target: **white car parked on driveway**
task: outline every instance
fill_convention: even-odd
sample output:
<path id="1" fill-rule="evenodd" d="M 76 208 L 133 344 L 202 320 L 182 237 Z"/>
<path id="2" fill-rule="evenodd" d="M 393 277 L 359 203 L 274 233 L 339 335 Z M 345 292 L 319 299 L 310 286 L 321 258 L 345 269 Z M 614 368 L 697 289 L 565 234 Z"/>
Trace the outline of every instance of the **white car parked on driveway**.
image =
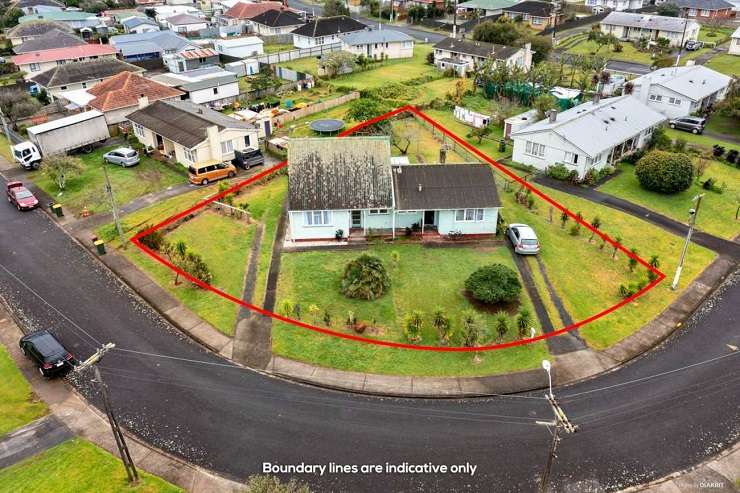
<path id="1" fill-rule="evenodd" d="M 138 152 L 131 148 L 125 147 L 119 147 L 103 155 L 105 162 L 119 165 L 123 167 L 129 167 L 138 164 L 140 160 Z"/>
<path id="2" fill-rule="evenodd" d="M 525 224 L 510 224 L 507 230 L 507 235 L 512 243 L 515 252 L 519 254 L 536 254 L 540 252 L 540 245 L 537 237 L 533 229 L 529 226 Z"/>

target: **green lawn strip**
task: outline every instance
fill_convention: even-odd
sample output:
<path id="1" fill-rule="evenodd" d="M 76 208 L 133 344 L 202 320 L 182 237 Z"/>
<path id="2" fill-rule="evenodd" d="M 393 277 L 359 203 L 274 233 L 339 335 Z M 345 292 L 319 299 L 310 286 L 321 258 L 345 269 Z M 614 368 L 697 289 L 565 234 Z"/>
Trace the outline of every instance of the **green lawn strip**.
<path id="1" fill-rule="evenodd" d="M 48 410 L 45 403 L 37 399 L 29 384 L 18 369 L 5 348 L 0 345 L 0 437 L 46 414 Z"/>
<path id="2" fill-rule="evenodd" d="M 704 42 L 721 43 L 728 40 L 733 32 L 735 28 L 717 26 L 717 27 L 702 26 L 699 33 L 698 40 Z"/>
<path id="3" fill-rule="evenodd" d="M 86 167 L 82 173 L 67 180 L 65 191 L 60 194 L 55 183 L 44 175 L 40 170 L 28 174 L 29 178 L 40 188 L 53 197 L 72 213 L 77 213 L 85 207 L 96 214 L 110 211 L 109 202 L 104 190 L 103 155 L 118 145 L 99 149 L 90 154 L 79 156 Z M 170 186 L 182 183 L 187 179 L 185 169 L 180 170 L 142 155 L 140 164 L 127 168 L 108 164 L 108 172 L 117 203 L 121 205 L 145 194 L 164 189 Z"/>
<path id="4" fill-rule="evenodd" d="M 726 117 L 714 112 L 705 127 L 706 131 L 727 135 L 731 135 L 740 138 L 740 127 L 737 123 L 737 120 L 730 117 Z"/>
<path id="5" fill-rule="evenodd" d="M 666 129 L 666 135 L 670 137 L 674 141 L 678 139 L 683 139 L 690 145 L 703 148 L 706 150 L 712 150 L 713 145 L 718 144 L 725 146 L 727 148 L 740 148 L 740 145 L 729 142 L 702 134 L 698 135 L 683 131 L 670 129 Z"/>
<path id="6" fill-rule="evenodd" d="M 14 161 L 8 140 L 4 135 L 0 134 L 0 155 L 6 160 L 11 163 L 15 162 Z"/>
<path id="7" fill-rule="evenodd" d="M 531 257 L 526 257 L 526 260 L 530 268 L 535 286 L 540 295 L 541 298 L 553 326 L 556 330 L 564 327 L 565 325 L 561 318 L 559 313 L 551 297 L 543 276 L 540 271 L 537 261 Z"/>
<path id="8" fill-rule="evenodd" d="M 273 44 L 264 44 L 263 47 L 264 53 L 268 54 L 273 53 L 288 51 L 295 49 L 294 45 L 289 43 L 284 44 L 280 43 Z"/>
<path id="9" fill-rule="evenodd" d="M 324 321 L 310 319 L 308 308 L 313 304 L 332 315 L 332 328 L 339 331 L 349 331 L 343 326 L 348 310 L 353 310 L 360 322 L 371 323 L 374 319 L 377 329 L 369 329 L 363 335 L 367 337 L 406 343 L 401 327 L 404 316 L 413 310 L 425 312 L 425 324 L 422 334 L 422 344 L 436 345 L 438 338 L 428 319 L 438 305 L 446 310 L 455 328 L 459 330 L 462 312 L 473 307 L 464 294 L 464 281 L 476 268 L 493 263 L 502 263 L 516 269 L 510 253 L 506 248 L 425 248 L 418 245 L 373 245 L 368 252 L 380 257 L 388 268 L 392 281 L 391 289 L 378 300 L 366 301 L 346 298 L 339 290 L 341 274 L 346 263 L 361 254 L 356 251 L 320 251 L 283 253 L 277 299 L 277 309 L 281 310 L 281 302 L 287 299 L 302 306 L 303 319 L 323 327 Z M 287 357 L 338 369 L 386 374 L 419 375 L 484 375 L 533 368 L 548 354 L 544 343 L 483 353 L 480 363 L 474 363 L 472 354 L 446 353 L 390 348 L 340 339 L 278 322 L 273 327 L 273 352 Z M 495 314 L 479 311 L 487 329 L 486 344 L 495 340 L 494 325 Z M 523 291 L 521 307 L 528 309 L 537 323 L 531 302 Z M 399 265 L 394 265 L 390 255 L 394 250 L 400 254 Z M 504 340 L 517 338 L 511 315 L 512 327 Z"/>
<path id="10" fill-rule="evenodd" d="M 727 239 L 733 239 L 740 230 L 740 223 L 735 220 L 736 198 L 740 192 L 740 171 L 723 162 L 710 161 L 710 165 L 701 178 L 703 180 L 714 178 L 718 186 L 726 183 L 727 189 L 721 194 L 705 190 L 695 180 L 688 190 L 674 194 L 662 194 L 642 189 L 634 173 L 634 166 L 627 164 L 620 165 L 621 173 L 604 184 L 599 190 L 638 204 L 665 215 L 683 223 L 688 222 L 688 209 L 692 207 L 692 198 L 701 193 L 705 194 L 697 220 L 697 228 L 706 232 Z"/>
<path id="11" fill-rule="evenodd" d="M 154 493 L 179 492 L 183 490 L 159 478 L 139 470 L 140 482 L 137 486 L 129 486 L 124 468 L 120 460 L 102 449 L 86 441 L 79 439 L 72 439 L 0 471 L 0 490 L 17 493 L 34 492 L 42 490 L 58 493 L 94 492 L 99 493 Z"/>
<path id="12" fill-rule="evenodd" d="M 511 192 L 500 192 L 503 208 L 503 216 L 508 223 L 519 222 L 528 224 L 534 228 L 543 247 L 540 255 L 546 267 L 549 278 L 574 321 L 583 320 L 619 302 L 618 288 L 620 284 L 636 283 L 646 278 L 646 269 L 638 267 L 633 274 L 628 270 L 627 256 L 619 251 L 612 261 L 612 249 L 608 244 L 603 250 L 599 249 L 600 240 L 588 243 L 589 235 L 583 227 L 580 236 L 575 237 L 568 234 L 573 221 L 568 221 L 565 229 L 561 229 L 557 210 L 553 211 L 554 223 L 548 223 L 549 205 L 537 198 L 534 212 L 516 203 Z M 684 268 L 679 291 L 670 290 L 669 282 L 664 281 L 637 301 L 591 323 L 581 329 L 581 334 L 593 348 L 601 349 L 610 346 L 639 329 L 665 309 L 683 290 L 716 256 L 713 252 L 693 244 L 689 247 L 687 263 Z M 620 235 L 626 248 L 637 248 L 639 254 L 648 261 L 651 255 L 659 255 L 662 271 L 670 275 L 674 272 L 684 239 L 634 217 L 592 202 L 538 185 L 540 190 L 575 213 L 581 211 L 588 222 L 598 215 L 602 223 L 601 229 L 613 238 Z"/>
<path id="13" fill-rule="evenodd" d="M 714 56 L 703 65 L 729 76 L 738 76 L 740 73 L 740 56 L 728 54 L 729 53 L 724 53 Z"/>
<path id="14" fill-rule="evenodd" d="M 600 49 L 594 41 L 590 41 L 584 38 L 583 40 L 569 47 L 565 52 L 574 55 L 591 55 L 596 54 L 601 55 L 609 59 L 628 61 L 647 64 L 651 64 L 652 60 L 650 53 L 638 51 L 631 43 L 625 42 L 621 44 L 623 48 L 621 52 L 614 52 L 611 46 L 605 46 Z"/>

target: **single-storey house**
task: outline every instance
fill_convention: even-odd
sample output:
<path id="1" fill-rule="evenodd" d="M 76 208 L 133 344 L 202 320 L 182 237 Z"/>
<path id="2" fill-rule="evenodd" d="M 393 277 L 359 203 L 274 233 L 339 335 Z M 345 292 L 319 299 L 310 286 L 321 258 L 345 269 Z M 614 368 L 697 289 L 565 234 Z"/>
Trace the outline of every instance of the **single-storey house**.
<path id="1" fill-rule="evenodd" d="M 176 6 L 168 5 L 164 5 L 153 8 L 155 14 L 154 19 L 160 26 L 167 27 L 167 19 L 174 16 L 184 14 L 195 17 L 202 18 L 205 22 L 205 14 L 193 6 L 184 6 L 180 5 Z"/>
<path id="2" fill-rule="evenodd" d="M 208 23 L 206 19 L 187 14 L 179 14 L 166 18 L 165 23 L 169 30 L 182 34 L 185 33 L 190 34 L 194 34 L 206 29 L 208 28 Z"/>
<path id="3" fill-rule="evenodd" d="M 669 3 L 675 4 L 679 9 L 679 16 L 684 17 L 693 18 L 702 21 L 714 20 L 721 21 L 735 17 L 734 5 L 726 0 L 669 0 Z"/>
<path id="4" fill-rule="evenodd" d="M 13 47 L 13 53 L 20 54 L 41 51 L 52 49 L 79 46 L 87 44 L 82 38 L 66 31 L 56 29 L 52 29 L 43 36 L 33 38 Z"/>
<path id="5" fill-rule="evenodd" d="M 514 141 L 512 160 L 545 171 L 548 167 L 563 164 L 570 170 L 574 170 L 582 179 L 590 169 L 595 172 L 618 163 L 621 157 L 645 146 L 652 135 L 654 129 L 666 120 L 665 116 L 645 105 L 632 96 L 623 96 L 598 100 L 598 96 L 593 100 L 559 113 L 552 109 L 546 119 L 519 126 L 518 130 L 511 132 L 510 137 Z"/>
<path id="6" fill-rule="evenodd" d="M 121 20 L 121 24 L 123 27 L 126 34 L 136 34 L 146 32 L 159 31 L 160 29 L 159 25 L 154 21 L 147 17 L 133 16 Z"/>
<path id="7" fill-rule="evenodd" d="M 55 11 L 58 12 L 64 10 L 65 4 L 56 0 L 19 0 L 13 7 L 20 9 L 25 15 Z"/>
<path id="8" fill-rule="evenodd" d="M 406 34 L 399 31 L 384 29 L 360 31 L 347 34 L 341 38 L 342 46 L 342 50 L 358 55 L 363 55 L 369 59 L 380 60 L 384 58 L 388 59 L 409 58 L 413 57 L 414 41 L 411 37 Z"/>
<path id="9" fill-rule="evenodd" d="M 62 31 L 72 34 L 74 32 L 72 28 L 62 23 L 47 21 L 37 21 L 21 24 L 16 26 L 7 31 L 6 36 L 11 42 L 12 47 L 18 46 L 27 41 L 40 38 L 55 30 Z"/>
<path id="10" fill-rule="evenodd" d="M 122 56 L 123 60 L 131 62 L 155 59 L 161 59 L 163 55 L 174 54 L 187 49 L 197 49 L 198 47 L 183 37 L 170 31 L 153 31 L 134 34 L 129 34 L 114 36 L 110 38 L 110 44 L 120 51 Z"/>
<path id="11" fill-rule="evenodd" d="M 456 4 L 459 13 L 471 15 L 477 13 L 479 17 L 485 17 L 502 14 L 505 8 L 511 7 L 517 3 L 517 0 L 470 0 Z"/>
<path id="12" fill-rule="evenodd" d="M 90 60 L 109 58 L 116 58 L 117 51 L 116 48 L 110 45 L 98 44 L 84 44 L 84 45 L 33 52 L 13 56 L 12 61 L 20 70 L 25 72 L 24 78 L 29 79 L 34 75 L 51 69 L 59 65 Z"/>
<path id="13" fill-rule="evenodd" d="M 513 20 L 520 19 L 523 23 L 536 30 L 543 30 L 547 28 L 556 26 L 562 22 L 563 15 L 561 11 L 556 8 L 553 3 L 533 0 L 526 0 L 511 6 L 503 9 L 503 15 L 508 18 Z"/>
<path id="14" fill-rule="evenodd" d="M 256 3 L 248 2 L 239 2 L 235 4 L 223 13 L 219 18 L 219 24 L 226 26 L 231 26 L 246 25 L 254 17 L 266 11 L 276 9 L 280 9 L 285 6 L 279 1 L 265 1 Z"/>
<path id="15" fill-rule="evenodd" d="M 650 107 L 670 118 L 676 118 L 686 116 L 705 110 L 716 102 L 724 99 L 732 81 L 731 77 L 700 65 L 690 65 L 690 66 L 662 68 L 636 79 L 632 81 L 633 87 L 632 96 L 640 100 Z"/>
<path id="16" fill-rule="evenodd" d="M 731 36 L 731 40 L 728 49 L 728 53 L 734 55 L 740 55 L 740 27 L 738 27 Z"/>
<path id="17" fill-rule="evenodd" d="M 249 20 L 249 24 L 252 28 L 253 32 L 259 35 L 273 35 L 288 34 L 302 25 L 306 22 L 304 17 L 293 11 L 282 8 L 280 9 L 271 9 L 263 12 L 253 17 Z"/>
<path id="18" fill-rule="evenodd" d="M 184 72 L 210 66 L 218 65 L 219 61 L 219 55 L 212 48 L 187 48 L 176 53 L 163 56 L 163 60 L 169 71 L 175 73 Z"/>
<path id="19" fill-rule="evenodd" d="M 682 41 L 697 40 L 701 26 L 695 21 L 688 19 L 664 16 L 623 12 L 612 12 L 600 22 L 601 32 L 612 35 L 621 40 L 634 41 L 644 39 L 651 41 L 656 41 L 661 38 L 667 38 L 670 42 L 670 46 L 676 47 L 681 45 Z"/>
<path id="20" fill-rule="evenodd" d="M 392 165 L 389 137 L 293 138 L 288 147 L 288 211 L 289 225 L 288 238 L 293 241 L 317 241 L 373 234 L 395 235 L 398 231 L 416 227 L 424 233 L 438 234 L 495 235 L 500 205 L 492 168 L 485 164 L 421 165 Z"/>
<path id="21" fill-rule="evenodd" d="M 339 42 L 342 36 L 354 32 L 362 31 L 369 29 L 366 25 L 348 16 L 329 17 L 317 18 L 300 27 L 292 32 L 294 46 L 298 48 L 306 48 Z"/>
<path id="22" fill-rule="evenodd" d="M 82 90 L 91 88 L 97 84 L 123 72 L 143 73 L 144 69 L 113 58 L 107 58 L 83 62 L 63 64 L 31 77 L 29 81 L 35 84 L 37 88 L 46 90 L 52 101 L 63 91 Z"/>
<path id="23" fill-rule="evenodd" d="M 226 39 L 218 39 L 214 41 L 214 48 L 217 53 L 230 57 L 241 58 L 253 57 L 264 53 L 263 44 L 263 40 L 255 36 L 242 37 Z"/>
<path id="24" fill-rule="evenodd" d="M 434 45 L 434 64 L 441 70 L 453 69 L 459 76 L 463 76 L 481 66 L 488 60 L 494 60 L 498 63 L 506 63 L 509 67 L 518 66 L 526 71 L 532 66 L 532 58 L 531 43 L 526 43 L 524 47 L 512 47 L 477 41 L 469 41 L 447 37 Z"/>
<path id="25" fill-rule="evenodd" d="M 152 79 L 163 84 L 176 88 L 185 93 L 183 99 L 187 99 L 197 104 L 203 104 L 217 109 L 233 102 L 239 94 L 239 86 L 236 74 L 216 66 L 212 66 L 185 72 L 164 74 L 153 76 Z"/>
<path id="26" fill-rule="evenodd" d="M 146 146 L 157 149 L 186 167 L 193 164 L 215 163 L 229 161 L 235 157 L 234 150 L 245 150 L 250 147 L 258 147 L 258 131 L 254 126 L 229 117 L 221 113 L 188 101 L 158 101 L 145 106 L 142 100 L 142 108 L 128 115 L 128 120 L 132 123 L 134 135 Z"/>
<path id="27" fill-rule="evenodd" d="M 643 8 L 643 0 L 585 0 L 584 4 L 591 9 L 598 8 L 605 10 L 607 9 L 615 11 L 633 10 Z"/>
<path id="28" fill-rule="evenodd" d="M 20 18 L 17 22 L 22 23 L 38 21 L 52 21 L 62 23 L 73 29 L 94 28 L 101 24 L 101 20 L 93 13 L 77 11 L 51 11 L 42 13 L 27 15 Z"/>

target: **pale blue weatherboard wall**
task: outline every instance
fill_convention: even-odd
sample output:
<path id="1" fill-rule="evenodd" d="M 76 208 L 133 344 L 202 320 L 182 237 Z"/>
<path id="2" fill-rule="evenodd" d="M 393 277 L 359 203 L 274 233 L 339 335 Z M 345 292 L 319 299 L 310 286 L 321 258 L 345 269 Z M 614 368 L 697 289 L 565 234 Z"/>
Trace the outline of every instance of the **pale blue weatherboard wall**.
<path id="1" fill-rule="evenodd" d="M 345 237 L 349 233 L 350 223 L 350 215 L 349 211 L 343 210 L 332 210 L 330 224 L 325 226 L 304 226 L 304 217 L 303 212 L 297 211 L 291 211 L 289 216 L 291 232 L 291 238 L 295 240 L 330 239 L 335 237 L 335 233 L 338 229 L 342 229 Z"/>
<path id="2" fill-rule="evenodd" d="M 438 212 L 437 222 L 438 226 L 438 231 L 441 235 L 459 231 L 464 234 L 495 234 L 498 215 L 498 208 L 486 208 L 484 211 L 484 217 L 482 221 L 455 221 L 455 210 L 443 210 Z"/>

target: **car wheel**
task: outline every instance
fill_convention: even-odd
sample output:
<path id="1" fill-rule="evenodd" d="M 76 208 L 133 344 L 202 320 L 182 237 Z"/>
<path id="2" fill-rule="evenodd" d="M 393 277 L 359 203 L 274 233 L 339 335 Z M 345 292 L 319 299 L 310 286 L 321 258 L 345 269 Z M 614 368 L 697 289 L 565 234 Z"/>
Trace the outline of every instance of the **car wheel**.
<path id="1" fill-rule="evenodd" d="M 670 124 L 670 128 L 673 129 L 675 129 L 676 128 L 675 124 Z"/>
<path id="2" fill-rule="evenodd" d="M 228 178 L 233 178 L 235 175 L 236 174 L 232 171 L 228 173 Z"/>
<path id="3" fill-rule="evenodd" d="M 208 179 L 204 179 L 201 181 L 201 185 L 205 185 L 204 186 L 209 184 L 209 180 Z"/>
<path id="4" fill-rule="evenodd" d="M 694 134 L 699 134 L 699 133 L 698 129 L 693 129 L 690 131 Z"/>

